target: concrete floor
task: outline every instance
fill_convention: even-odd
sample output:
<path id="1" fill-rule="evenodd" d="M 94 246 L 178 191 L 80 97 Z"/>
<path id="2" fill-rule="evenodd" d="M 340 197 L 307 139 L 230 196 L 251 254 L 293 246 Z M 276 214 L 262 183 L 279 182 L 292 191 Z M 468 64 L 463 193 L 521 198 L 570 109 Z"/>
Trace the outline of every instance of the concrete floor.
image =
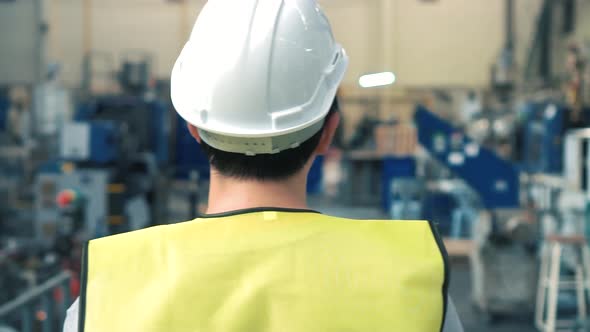
<path id="1" fill-rule="evenodd" d="M 485 316 L 477 311 L 472 304 L 471 297 L 471 277 L 468 262 L 465 260 L 454 260 L 452 264 L 450 290 L 449 290 L 464 326 L 465 332 L 529 332 L 538 331 L 534 328 L 533 321 L 533 317 L 529 316 L 501 317 L 491 325 Z"/>

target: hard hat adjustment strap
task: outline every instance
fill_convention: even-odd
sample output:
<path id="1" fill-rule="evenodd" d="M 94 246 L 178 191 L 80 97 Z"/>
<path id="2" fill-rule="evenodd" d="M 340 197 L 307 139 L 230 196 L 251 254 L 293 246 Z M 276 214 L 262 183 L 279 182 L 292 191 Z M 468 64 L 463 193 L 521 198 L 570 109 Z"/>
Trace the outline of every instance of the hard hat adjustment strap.
<path id="1" fill-rule="evenodd" d="M 271 137 L 259 137 L 255 138 L 247 137 L 233 137 L 218 134 L 199 129 L 200 136 L 205 143 L 216 149 L 228 152 L 245 154 L 250 156 L 254 156 L 260 154 L 275 154 L 285 150 L 297 147 L 310 138 L 322 129 L 324 123 L 324 119 L 316 123 L 299 131 L 283 135 Z"/>

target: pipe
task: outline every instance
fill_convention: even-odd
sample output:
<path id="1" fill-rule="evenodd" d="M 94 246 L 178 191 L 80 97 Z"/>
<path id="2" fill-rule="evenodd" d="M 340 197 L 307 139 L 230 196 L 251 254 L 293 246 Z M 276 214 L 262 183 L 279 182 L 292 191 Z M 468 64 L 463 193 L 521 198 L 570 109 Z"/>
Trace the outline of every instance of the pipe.
<path id="1" fill-rule="evenodd" d="M 552 75 L 552 45 L 553 17 L 553 0 L 546 0 L 546 1 L 543 13 L 543 19 L 540 28 L 540 46 L 539 73 L 545 82 L 549 82 Z"/>
<path id="2" fill-rule="evenodd" d="M 25 292 L 10 302 L 0 306 L 0 318 L 3 318 L 17 310 L 24 307 L 28 304 L 41 297 L 47 293 L 51 293 L 54 289 L 59 287 L 67 281 L 71 280 L 71 275 L 68 271 L 64 271 L 42 284 L 32 289 Z"/>
<path id="3" fill-rule="evenodd" d="M 544 0 L 538 18 L 536 25 L 536 32 L 531 46 L 528 52 L 525 73 L 525 77 L 529 79 L 538 76 L 546 81 L 548 80 L 551 75 L 551 69 L 552 15 L 552 0 Z"/>
<path id="4" fill-rule="evenodd" d="M 508 51 L 512 53 L 515 48 L 515 33 L 514 29 L 515 25 L 514 6 L 514 0 L 506 0 L 506 15 L 505 22 L 506 44 L 505 46 Z"/>
<path id="5" fill-rule="evenodd" d="M 83 16 L 84 20 L 83 33 L 83 53 L 85 56 L 91 53 L 92 47 L 92 34 L 93 36 L 92 29 L 92 0 L 84 0 L 83 5 Z"/>

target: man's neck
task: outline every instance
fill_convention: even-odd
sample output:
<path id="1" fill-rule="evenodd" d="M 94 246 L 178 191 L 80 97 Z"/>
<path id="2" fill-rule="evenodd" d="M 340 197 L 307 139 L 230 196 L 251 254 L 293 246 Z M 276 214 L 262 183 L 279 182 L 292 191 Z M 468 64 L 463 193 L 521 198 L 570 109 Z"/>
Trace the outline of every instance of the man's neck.
<path id="1" fill-rule="evenodd" d="M 302 173 L 280 182 L 274 181 L 263 181 L 241 180 L 223 176 L 213 170 L 211 176 L 207 214 L 213 214 L 245 209 L 261 207 L 271 207 L 284 208 L 303 209 L 307 209 L 306 198 L 306 175 Z"/>

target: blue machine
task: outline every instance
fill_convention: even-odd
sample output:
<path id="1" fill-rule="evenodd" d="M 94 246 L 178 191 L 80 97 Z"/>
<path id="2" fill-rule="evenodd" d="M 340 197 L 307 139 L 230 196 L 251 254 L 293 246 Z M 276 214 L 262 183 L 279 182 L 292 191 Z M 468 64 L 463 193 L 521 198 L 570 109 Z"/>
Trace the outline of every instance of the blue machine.
<path id="1" fill-rule="evenodd" d="M 307 184 L 307 193 L 314 194 L 321 193 L 322 189 L 323 170 L 324 160 L 324 156 L 318 156 L 314 161 L 312 166 L 308 175 Z"/>
<path id="2" fill-rule="evenodd" d="M 158 194 L 163 183 L 159 180 L 160 170 L 167 166 L 169 138 L 168 109 L 167 104 L 156 100 L 149 100 L 135 96 L 100 96 L 80 105 L 74 118 L 74 122 L 66 123 L 62 131 L 60 150 L 61 161 L 74 162 L 74 168 L 58 173 L 40 172 L 38 179 L 39 184 L 36 196 L 43 202 L 42 196 L 54 197 L 55 191 L 51 190 L 47 196 L 42 190 L 43 186 L 54 188 L 75 190 L 83 193 L 87 198 L 86 211 L 82 218 L 92 236 L 113 234 L 146 227 L 162 220 L 164 201 Z M 39 208 L 40 214 L 36 217 L 39 221 L 45 218 L 47 222 L 53 222 L 62 212 L 50 203 L 46 209 Z"/>
<path id="3" fill-rule="evenodd" d="M 175 158 L 174 162 L 175 168 L 175 177 L 182 179 L 188 179 L 193 171 L 195 171 L 199 173 L 201 179 L 209 179 L 209 163 L 206 156 L 202 151 L 197 141 L 192 137 L 185 124 L 184 119 L 177 115 L 176 137 L 175 152 Z"/>
<path id="4" fill-rule="evenodd" d="M 436 221 L 439 232 L 445 236 L 450 236 L 453 232 L 452 226 L 453 224 L 453 214 L 459 206 L 459 204 L 455 196 L 450 193 L 437 191 L 435 192 L 430 192 L 425 195 L 422 208 L 422 218 L 426 220 L 431 220 Z"/>
<path id="5" fill-rule="evenodd" d="M 97 98 L 87 103 L 80 105 L 75 116 L 76 123 L 88 125 L 90 134 L 89 141 L 90 150 L 86 157 L 85 161 L 103 164 L 114 162 L 122 157 L 128 157 L 129 152 L 136 153 L 148 152 L 153 154 L 158 164 L 163 165 L 168 162 L 168 138 L 170 127 L 167 115 L 168 109 L 165 103 L 157 100 L 146 100 L 142 98 L 133 96 L 107 96 Z M 64 135 L 65 139 L 72 139 L 72 135 Z M 62 146 L 67 144 L 67 142 L 62 142 Z"/>
<path id="6" fill-rule="evenodd" d="M 64 160 L 79 162 L 87 162 L 101 164 L 106 164 L 114 162 L 119 158 L 120 152 L 117 143 L 120 139 L 117 123 L 109 121 L 92 121 L 88 122 L 75 122 L 64 125 L 61 138 L 62 138 L 60 155 Z"/>
<path id="7" fill-rule="evenodd" d="M 543 102 L 545 103 L 528 103 L 522 108 L 521 113 L 522 119 L 524 126 L 523 167 L 527 172 L 538 173 L 561 173 L 563 169 L 563 143 L 562 139 L 565 128 L 565 123 L 566 108 L 555 103 Z"/>
<path id="8" fill-rule="evenodd" d="M 2 131 L 6 130 L 6 128 L 8 120 L 8 112 L 10 108 L 10 103 L 8 98 L 2 94 L 0 92 L 0 131 Z"/>
<path id="9" fill-rule="evenodd" d="M 418 106 L 415 113 L 415 121 L 418 128 L 418 139 L 422 146 L 429 151 L 432 156 L 448 167 L 453 173 L 471 186 L 480 196 L 482 204 L 488 209 L 501 208 L 515 208 L 519 206 L 519 174 L 516 168 L 509 162 L 501 158 L 491 151 L 481 146 L 469 138 L 460 130 L 454 127 L 422 106 Z"/>
<path id="10" fill-rule="evenodd" d="M 89 161 L 94 161 L 100 163 L 107 163 L 116 161 L 119 156 L 117 148 L 115 144 L 118 138 L 117 135 L 117 128 L 115 123 L 108 121 L 95 121 L 89 123 L 90 129 L 90 150 Z"/>

